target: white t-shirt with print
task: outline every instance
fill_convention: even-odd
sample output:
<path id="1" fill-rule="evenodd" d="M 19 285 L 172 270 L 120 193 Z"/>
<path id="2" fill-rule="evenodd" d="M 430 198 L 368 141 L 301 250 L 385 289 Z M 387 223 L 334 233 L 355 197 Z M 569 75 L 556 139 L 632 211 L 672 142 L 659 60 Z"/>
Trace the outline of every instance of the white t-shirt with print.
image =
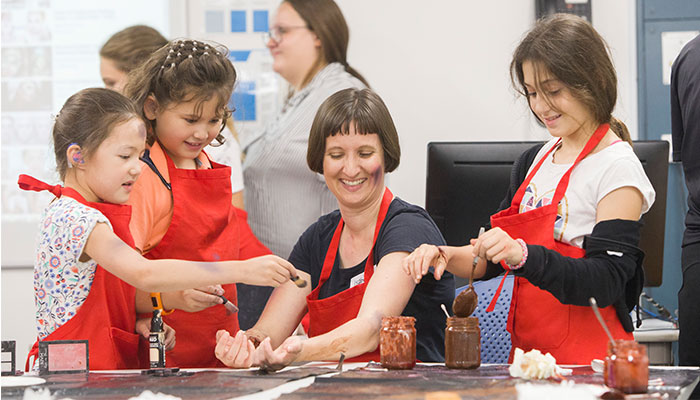
<path id="1" fill-rule="evenodd" d="M 585 158 L 573 169 L 567 190 L 559 205 L 554 232 L 554 239 L 581 248 L 584 236 L 591 233 L 596 223 L 596 212 L 598 204 L 606 195 L 617 189 L 628 186 L 637 188 L 641 192 L 643 199 L 642 214 L 648 211 L 655 199 L 655 192 L 639 160 L 627 142 L 619 141 Z M 528 186 L 520 206 L 520 213 L 550 204 L 559 181 L 572 164 L 554 164 L 553 152 L 548 155 Z M 528 171 L 529 173 L 549 149 L 556 145 L 558 138 L 553 138 L 540 149 Z"/>
<path id="2" fill-rule="evenodd" d="M 107 223 L 112 228 L 110 222 L 100 211 L 87 206 L 68 196 L 62 196 L 51 203 L 45 210 L 42 216 L 34 269 L 34 283 L 37 331 L 39 339 L 43 339 L 74 316 L 88 296 L 94 277 L 97 263 L 92 259 L 86 262 L 79 261 L 89 236 L 98 222 Z"/>

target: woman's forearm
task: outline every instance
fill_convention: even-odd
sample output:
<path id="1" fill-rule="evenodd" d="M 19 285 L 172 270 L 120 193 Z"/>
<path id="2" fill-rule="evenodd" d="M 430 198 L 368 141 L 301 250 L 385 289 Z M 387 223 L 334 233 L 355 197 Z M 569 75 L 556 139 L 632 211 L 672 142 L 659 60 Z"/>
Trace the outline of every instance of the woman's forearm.
<path id="1" fill-rule="evenodd" d="M 346 358 L 355 357 L 376 350 L 379 344 L 379 333 L 381 325 L 381 316 L 357 318 L 349 321 L 330 332 L 309 339 L 304 341 L 302 350 L 296 361 L 309 361 L 338 360 L 342 352 Z"/>

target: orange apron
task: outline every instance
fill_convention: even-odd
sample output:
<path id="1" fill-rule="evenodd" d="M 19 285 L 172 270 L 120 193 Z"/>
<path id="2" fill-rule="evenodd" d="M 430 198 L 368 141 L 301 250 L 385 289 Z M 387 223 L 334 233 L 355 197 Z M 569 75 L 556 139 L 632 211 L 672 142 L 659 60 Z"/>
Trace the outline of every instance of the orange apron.
<path id="1" fill-rule="evenodd" d="M 135 288 L 115 276 L 97 264 L 89 294 L 74 316 L 44 339 L 44 341 L 65 340 L 89 340 L 89 366 L 91 370 L 107 370 L 139 368 L 138 352 L 140 336 L 135 333 L 136 314 L 135 309 Z M 131 206 L 106 203 L 87 202 L 77 191 L 70 188 L 63 188 L 59 185 L 52 186 L 26 175 L 20 175 L 18 183 L 23 190 L 49 191 L 57 197 L 68 196 L 87 206 L 98 210 L 108 218 L 115 234 L 131 247 L 134 243 L 129 230 Z M 25 367 L 29 371 L 29 359 L 38 355 L 38 340 L 30 350 Z"/>
<path id="2" fill-rule="evenodd" d="M 364 282 L 324 299 L 318 299 L 321 287 L 327 281 L 331 274 L 339 246 L 340 238 L 344 223 L 341 217 L 337 227 L 334 232 L 331 242 L 325 257 L 318 285 L 307 297 L 309 324 L 308 336 L 312 337 L 324 334 L 357 317 L 367 285 L 373 274 L 374 270 L 373 256 L 374 248 L 380 228 L 385 218 L 390 204 L 394 196 L 386 187 L 382 200 L 375 228 L 372 249 L 368 255 L 364 270 Z M 346 360 L 351 362 L 380 361 L 379 347 L 374 351 Z"/>
<path id="3" fill-rule="evenodd" d="M 168 230 L 160 242 L 144 256 L 150 259 L 180 259 L 194 261 L 211 261 L 236 260 L 240 258 L 240 247 L 239 217 L 231 203 L 232 195 L 230 177 L 231 171 L 230 167 L 212 162 L 212 169 L 193 170 L 176 168 L 172 160 L 164 152 L 167 163 L 173 202 L 173 214 Z M 234 335 L 239 329 L 237 314 L 228 315 L 223 305 L 216 305 L 201 311 L 193 313 L 177 310 L 163 317 L 164 322 L 176 330 L 176 344 L 173 350 L 166 352 L 166 367 L 198 368 L 225 367 L 215 356 L 216 330 L 225 329 Z M 227 299 L 237 305 L 236 284 L 223 285 Z M 159 148 L 154 146 L 151 151 Z"/>
<path id="4" fill-rule="evenodd" d="M 589 364 L 593 358 L 601 359 L 605 357 L 608 339 L 590 307 L 561 304 L 550 292 L 538 288 L 522 277 L 515 277 L 507 327 L 511 334 L 512 344 L 510 359 L 512 361 L 514 348 L 518 347 L 526 351 L 537 349 L 545 353 L 549 352 L 554 356 L 559 364 Z M 609 128 L 609 124 L 601 124 L 581 152 L 571 167 L 562 177 L 557 186 L 552 202 L 548 205 L 519 214 L 519 206 L 528 185 L 547 157 L 556 145 L 547 152 L 533 169 L 521 185 L 513 198 L 511 207 L 491 216 L 491 226 L 501 228 L 514 238 L 522 238 L 527 244 L 540 245 L 568 257 L 581 258 L 586 254 L 583 249 L 554 240 L 554 228 L 558 206 L 568 187 L 570 176 L 575 166 L 595 148 L 605 135 Z M 605 321 L 616 339 L 633 339 L 632 334 L 624 330 L 613 305 L 600 310 Z"/>

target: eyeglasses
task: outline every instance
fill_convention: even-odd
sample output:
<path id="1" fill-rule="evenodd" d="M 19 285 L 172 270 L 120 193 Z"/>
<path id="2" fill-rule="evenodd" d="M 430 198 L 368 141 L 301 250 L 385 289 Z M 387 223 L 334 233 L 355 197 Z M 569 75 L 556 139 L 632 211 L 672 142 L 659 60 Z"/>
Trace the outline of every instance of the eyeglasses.
<path id="1" fill-rule="evenodd" d="M 279 27 L 274 27 L 269 30 L 270 31 L 263 34 L 263 39 L 266 44 L 271 40 L 278 44 L 281 43 L 283 36 L 287 33 L 292 30 L 299 29 L 311 29 L 307 26 L 287 26 L 289 27 L 281 26 L 277 26 Z"/>

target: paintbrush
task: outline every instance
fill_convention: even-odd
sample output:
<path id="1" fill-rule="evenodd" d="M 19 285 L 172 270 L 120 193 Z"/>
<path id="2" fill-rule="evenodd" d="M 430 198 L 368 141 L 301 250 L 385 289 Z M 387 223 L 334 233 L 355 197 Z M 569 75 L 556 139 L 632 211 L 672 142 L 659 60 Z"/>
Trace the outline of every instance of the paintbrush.
<path id="1" fill-rule="evenodd" d="M 234 314 L 232 313 L 237 313 L 239 310 L 237 306 L 230 301 L 224 296 L 222 295 L 218 295 L 223 301 L 222 305 L 223 304 L 227 311 L 227 315 Z"/>
<path id="2" fill-rule="evenodd" d="M 298 276 L 291 276 L 291 280 L 295 283 L 297 287 L 302 288 L 303 288 L 307 286 L 307 281 L 303 279 Z"/>

